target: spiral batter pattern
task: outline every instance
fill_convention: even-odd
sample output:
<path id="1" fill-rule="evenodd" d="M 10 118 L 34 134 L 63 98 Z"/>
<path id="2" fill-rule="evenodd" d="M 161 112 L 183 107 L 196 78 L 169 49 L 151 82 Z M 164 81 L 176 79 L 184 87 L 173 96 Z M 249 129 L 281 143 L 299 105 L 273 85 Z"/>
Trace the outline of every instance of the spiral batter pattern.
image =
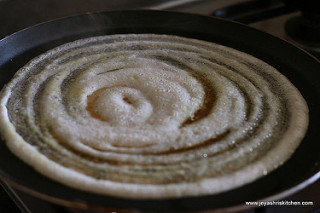
<path id="1" fill-rule="evenodd" d="M 39 56 L 20 69 L 12 80 L 3 90 L 1 96 L 1 131 L 11 151 L 44 175 L 72 187 L 102 194 L 140 199 L 147 198 L 165 198 L 204 195 L 229 190 L 253 181 L 276 168 L 289 158 L 301 141 L 306 131 L 308 123 L 308 107 L 298 91 L 287 79 L 271 66 L 254 57 L 225 46 L 199 40 L 167 35 L 143 34 L 127 34 L 95 37 L 75 41 L 58 47 Z"/>

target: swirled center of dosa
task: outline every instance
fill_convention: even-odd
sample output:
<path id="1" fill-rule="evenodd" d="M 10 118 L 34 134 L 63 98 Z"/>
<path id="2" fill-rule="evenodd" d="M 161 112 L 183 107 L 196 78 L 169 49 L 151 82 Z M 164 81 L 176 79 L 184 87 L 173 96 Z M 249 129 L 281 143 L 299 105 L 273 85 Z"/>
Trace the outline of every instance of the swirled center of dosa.
<path id="1" fill-rule="evenodd" d="M 100 120 L 109 122 L 111 124 L 125 126 L 132 125 L 144 122 L 149 118 L 153 111 L 153 107 L 145 97 L 137 90 L 131 88 L 117 87 L 110 88 L 103 88 L 96 91 L 89 96 L 88 97 L 88 102 L 87 109 L 90 113 L 91 116 Z"/>

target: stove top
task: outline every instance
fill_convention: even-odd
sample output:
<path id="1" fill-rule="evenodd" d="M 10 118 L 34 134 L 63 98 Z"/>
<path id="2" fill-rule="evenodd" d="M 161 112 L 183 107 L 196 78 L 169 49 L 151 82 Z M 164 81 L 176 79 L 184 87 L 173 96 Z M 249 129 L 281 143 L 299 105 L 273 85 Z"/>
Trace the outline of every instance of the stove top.
<path id="1" fill-rule="evenodd" d="M 217 14 L 222 8 L 228 8 L 236 4 L 243 3 L 245 0 L 155 0 L 151 1 L 147 0 L 128 0 L 108 1 L 86 0 L 40 0 L 36 1 L 32 0 L 0 0 L 0 39 L 1 39 L 15 32 L 36 24 L 54 19 L 86 13 L 105 11 L 129 9 L 146 9 L 167 10 L 207 15 Z M 14 189 L 5 182 L 1 182 L 0 193 L 0 211 L 7 210 L 7 212 L 38 213 L 45 211 L 46 213 L 67 212 L 87 212 L 74 209 L 69 209 L 49 203 Z M 283 203 L 265 206 L 259 207 L 248 203 L 248 210 L 244 210 L 243 213 L 266 212 L 270 213 L 273 212 L 277 213 L 280 212 L 297 213 L 308 212 L 313 213 L 320 212 L 320 179 L 306 188 L 291 196 L 285 198 L 281 200 Z M 248 25 L 252 27 L 268 33 L 285 40 L 295 45 L 308 51 L 316 57 L 320 58 L 319 54 L 320 49 L 317 45 L 310 47 L 304 43 L 300 43 L 288 36 L 285 30 L 285 26 L 288 20 L 300 16 L 301 12 L 293 10 L 282 15 L 279 15 L 262 20 L 252 21 Z M 301 205 L 296 205 L 298 201 Z M 307 202 L 305 206 L 302 202 Z"/>

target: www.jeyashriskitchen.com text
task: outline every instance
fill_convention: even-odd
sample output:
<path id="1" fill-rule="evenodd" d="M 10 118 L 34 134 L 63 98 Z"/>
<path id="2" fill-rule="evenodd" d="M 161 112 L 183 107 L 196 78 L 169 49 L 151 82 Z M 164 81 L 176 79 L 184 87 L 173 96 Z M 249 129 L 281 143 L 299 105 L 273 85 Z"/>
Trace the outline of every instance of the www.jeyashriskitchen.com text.
<path id="1" fill-rule="evenodd" d="M 251 201 L 245 202 L 245 205 L 252 206 L 310 206 L 314 205 L 313 201 L 293 201 L 281 200 L 279 201 Z"/>

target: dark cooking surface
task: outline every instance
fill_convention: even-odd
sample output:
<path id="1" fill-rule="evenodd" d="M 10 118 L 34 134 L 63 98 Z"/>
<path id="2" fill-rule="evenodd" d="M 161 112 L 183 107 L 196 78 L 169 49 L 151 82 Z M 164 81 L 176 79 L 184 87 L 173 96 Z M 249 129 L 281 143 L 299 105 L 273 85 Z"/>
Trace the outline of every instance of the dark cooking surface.
<path id="1" fill-rule="evenodd" d="M 45 8 L 46 13 L 39 12 L 39 8 L 35 7 L 37 1 L 24 1 L 10 0 L 3 2 L 0 1 L 0 20 L 11 20 L 4 23 L 9 23 L 9 25 L 0 25 L 0 33 L 6 32 L 4 36 L 12 33 L 29 25 L 48 20 L 62 16 L 72 15 L 89 11 L 99 11 L 104 9 L 101 5 L 101 1 L 94 1 L 78 0 L 76 1 L 80 4 L 74 8 L 74 3 L 76 0 L 72 1 L 64 1 L 65 8 L 57 6 L 57 1 L 50 1 L 52 4 L 51 6 L 47 4 L 42 4 L 42 7 Z M 307 201 L 311 200 L 315 202 L 317 201 L 314 206 L 307 208 L 300 208 L 300 210 L 297 208 L 293 208 L 298 212 L 304 212 L 308 209 L 309 211 L 317 206 L 319 207 L 319 191 L 320 189 L 318 180 L 318 184 L 314 184 L 301 192 L 296 194 L 295 196 L 291 196 L 285 199 L 287 200 L 302 201 Z M 10 3 L 12 8 L 14 1 L 16 5 L 18 1 L 24 7 L 21 7 L 30 10 L 24 14 L 23 13 L 24 10 L 16 7 L 14 11 L 7 13 Z M 24 21 L 20 22 L 17 18 L 16 14 L 20 14 L 25 17 L 33 17 L 33 19 L 23 19 Z M 281 207 L 277 207 L 275 208 L 271 208 L 272 212 L 278 209 L 278 213 L 282 211 Z M 66 9 L 67 7 L 72 12 L 68 13 Z M 0 206 L 9 205 L 11 204 L 4 204 L 0 203 Z M 8 199 L 1 199 L 1 203 L 4 200 L 11 201 Z M 5 26 L 9 28 L 9 30 L 4 30 Z M 15 205 L 11 205 L 13 209 L 17 207 Z M 49 10 L 50 6 L 52 8 L 59 8 L 55 9 Z M 87 4 L 83 2 L 91 2 Z M 141 3 L 144 1 L 138 1 Z M 5 5 L 2 8 L 2 4 Z M 52 7 L 53 4 L 55 7 Z"/>

